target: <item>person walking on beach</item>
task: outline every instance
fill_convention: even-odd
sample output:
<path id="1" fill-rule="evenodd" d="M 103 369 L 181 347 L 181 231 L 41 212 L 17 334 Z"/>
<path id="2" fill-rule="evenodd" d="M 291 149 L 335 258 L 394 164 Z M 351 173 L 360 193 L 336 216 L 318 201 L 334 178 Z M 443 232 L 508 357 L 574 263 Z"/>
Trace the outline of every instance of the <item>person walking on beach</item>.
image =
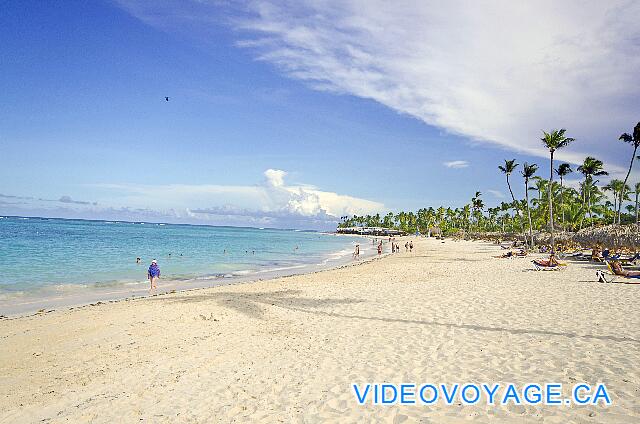
<path id="1" fill-rule="evenodd" d="M 382 241 L 380 241 L 377 248 L 378 255 L 381 255 L 382 253 Z"/>
<path id="2" fill-rule="evenodd" d="M 353 256 L 354 259 L 357 260 L 359 259 L 359 244 L 356 244 Z"/>
<path id="3" fill-rule="evenodd" d="M 413 243 L 411 240 L 409 243 L 409 251 L 412 252 L 413 248 Z"/>
<path id="4" fill-rule="evenodd" d="M 160 277 L 160 269 L 157 264 L 157 263 L 156 259 L 152 260 L 151 264 L 148 270 L 148 278 L 150 282 L 150 291 L 157 288 L 157 281 Z"/>

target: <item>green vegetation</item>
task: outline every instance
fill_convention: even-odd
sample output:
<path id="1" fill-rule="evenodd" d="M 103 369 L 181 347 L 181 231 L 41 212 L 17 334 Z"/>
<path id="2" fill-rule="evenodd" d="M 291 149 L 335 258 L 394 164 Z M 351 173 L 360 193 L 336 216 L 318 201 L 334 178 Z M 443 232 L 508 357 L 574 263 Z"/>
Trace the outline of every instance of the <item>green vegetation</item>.
<path id="1" fill-rule="evenodd" d="M 414 212 L 389 213 L 385 215 L 343 216 L 339 227 L 363 226 L 392 228 L 411 233 L 418 231 L 422 233 L 437 229 L 445 235 L 450 235 L 463 232 L 497 232 L 519 234 L 533 246 L 534 240 L 533 231 L 550 232 L 553 246 L 555 228 L 565 231 L 577 231 L 583 228 L 619 223 L 640 223 L 638 213 L 640 193 L 640 182 L 635 183 L 633 189 L 627 184 L 634 162 L 632 158 L 625 180 L 612 179 L 604 186 L 597 177 L 608 175 L 601 160 L 588 156 L 576 169 L 583 177 L 576 188 L 565 186 L 565 177 L 574 171 L 568 163 L 562 163 L 554 170 L 553 163 L 555 151 L 568 145 L 573 139 L 565 136 L 565 129 L 543 132 L 542 142 L 549 149 L 551 174 L 548 180 L 536 175 L 538 165 L 524 163 L 521 172 L 525 189 L 525 199 L 518 199 L 514 196 L 511 184 L 513 175 L 519 165 L 514 158 L 497 167 L 505 176 L 508 189 L 511 196 L 511 202 L 502 202 L 499 206 L 486 208 L 480 192 L 476 192 L 469 203 L 460 208 L 440 207 L 427 207 Z M 634 128 L 633 135 L 623 134 L 619 139 L 632 144 L 634 159 L 640 144 L 640 121 Z M 554 179 L 554 172 L 559 178 L 559 182 Z"/>

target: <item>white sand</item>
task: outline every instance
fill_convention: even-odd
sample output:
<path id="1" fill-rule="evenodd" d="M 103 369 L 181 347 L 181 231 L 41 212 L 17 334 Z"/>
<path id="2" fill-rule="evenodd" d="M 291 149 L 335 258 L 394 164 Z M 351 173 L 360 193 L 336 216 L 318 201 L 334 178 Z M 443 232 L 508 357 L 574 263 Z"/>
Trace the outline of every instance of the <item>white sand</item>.
<path id="1" fill-rule="evenodd" d="M 534 272 L 528 259 L 493 259 L 501 248 L 480 243 L 448 241 L 444 244 L 432 239 L 418 242 L 414 253 L 401 253 L 362 265 L 306 275 L 107 304 L 16 319 L 0 321 L 0 421 L 5 422 L 247 422 L 488 422 L 500 417 L 500 422 L 591 423 L 640 423 L 640 286 L 596 283 L 592 265 L 572 263 L 559 272 Z M 558 382 L 568 387 L 578 382 L 605 383 L 613 400 L 613 406 L 500 406 L 474 405 L 358 406 L 350 386 L 351 382 L 494 383 Z"/>

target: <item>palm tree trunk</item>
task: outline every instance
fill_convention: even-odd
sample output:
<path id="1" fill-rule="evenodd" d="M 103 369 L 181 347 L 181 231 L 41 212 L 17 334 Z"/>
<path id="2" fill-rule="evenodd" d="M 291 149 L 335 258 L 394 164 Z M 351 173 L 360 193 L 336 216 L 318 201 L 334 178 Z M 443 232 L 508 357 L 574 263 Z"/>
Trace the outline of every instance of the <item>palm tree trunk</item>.
<path id="1" fill-rule="evenodd" d="M 588 183 L 588 179 L 586 175 L 585 177 L 585 181 L 583 185 L 583 192 L 582 194 L 583 200 L 582 204 L 583 214 L 580 221 L 579 230 L 581 230 L 583 226 L 583 223 L 587 213 L 586 206 L 586 195 Z"/>
<path id="2" fill-rule="evenodd" d="M 623 200 L 624 192 L 624 188 L 626 185 L 630 174 L 632 170 L 633 165 L 637 150 L 637 146 L 635 146 L 628 171 L 623 184 L 622 188 L 620 192 L 618 208 L 617 215 L 617 221 L 619 225 L 621 222 L 621 207 Z"/>
<path id="3" fill-rule="evenodd" d="M 640 221 L 638 219 L 638 196 L 640 193 L 639 194 L 636 190 L 636 224 L 640 224 Z"/>
<path id="4" fill-rule="evenodd" d="M 595 225 L 594 224 L 591 207 L 591 194 L 589 191 L 587 198 L 587 206 L 589 218 L 591 222 L 591 225 L 592 229 Z"/>
<path id="5" fill-rule="evenodd" d="M 550 167 L 551 165 L 549 184 L 548 191 L 549 189 L 549 206 L 550 220 L 549 225 L 550 223 L 551 243 L 551 253 L 555 253 L 555 242 L 554 233 L 553 210 L 553 202 L 552 204 L 553 198 L 552 193 L 553 171 L 553 159 L 554 153 L 551 149 L 550 156 Z"/>
<path id="6" fill-rule="evenodd" d="M 517 205 L 517 203 L 510 184 L 509 178 L 509 174 L 507 174 L 506 177 L 507 182 L 508 186 L 514 205 L 515 210 L 517 215 L 519 216 L 519 208 Z M 521 230 L 523 235 L 523 239 L 526 246 L 526 243 L 527 245 L 525 228 L 523 223 L 521 223 Z"/>
<path id="7" fill-rule="evenodd" d="M 506 179 L 509 191 L 510 191 L 511 196 L 514 203 L 515 205 L 515 198 L 511 187 L 510 185 L 509 176 L 507 173 L 506 178 Z"/>
<path id="8" fill-rule="evenodd" d="M 564 232 L 565 228 L 565 216 L 563 204 L 563 177 L 564 176 L 560 175 L 560 180 L 561 184 L 560 191 L 560 203 L 562 219 L 562 229 Z"/>
<path id="9" fill-rule="evenodd" d="M 529 204 L 528 189 L 528 182 L 529 181 L 525 180 L 525 190 L 527 209 L 529 225 L 530 246 L 532 250 L 534 246 L 534 242 L 532 230 L 532 222 Z"/>

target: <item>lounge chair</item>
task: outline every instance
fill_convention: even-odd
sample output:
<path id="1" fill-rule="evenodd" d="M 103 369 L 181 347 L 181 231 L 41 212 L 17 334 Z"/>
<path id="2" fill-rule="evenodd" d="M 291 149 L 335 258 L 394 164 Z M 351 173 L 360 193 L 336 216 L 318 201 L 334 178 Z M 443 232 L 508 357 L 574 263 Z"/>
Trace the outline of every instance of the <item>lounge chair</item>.
<path id="1" fill-rule="evenodd" d="M 573 253 L 564 255 L 564 259 L 577 260 L 582 261 L 586 261 L 590 260 L 590 255 L 582 252 L 575 252 Z"/>
<path id="2" fill-rule="evenodd" d="M 627 276 L 616 274 L 610 262 L 605 260 L 605 264 L 607 265 L 607 272 L 602 271 L 600 270 L 595 273 L 597 277 L 599 282 L 608 283 L 633 284 L 640 284 L 640 276 Z"/>
<path id="3" fill-rule="evenodd" d="M 532 262 L 534 265 L 536 271 L 556 271 L 560 269 L 562 269 L 560 268 L 567 265 L 564 263 L 550 264 L 552 265 L 546 264 L 540 260 L 533 260 Z"/>
<path id="4" fill-rule="evenodd" d="M 619 261 L 624 265 L 634 264 L 636 260 L 640 259 L 640 254 L 638 253 L 636 253 L 636 254 L 630 257 L 624 258 L 621 257 L 617 259 Z"/>

